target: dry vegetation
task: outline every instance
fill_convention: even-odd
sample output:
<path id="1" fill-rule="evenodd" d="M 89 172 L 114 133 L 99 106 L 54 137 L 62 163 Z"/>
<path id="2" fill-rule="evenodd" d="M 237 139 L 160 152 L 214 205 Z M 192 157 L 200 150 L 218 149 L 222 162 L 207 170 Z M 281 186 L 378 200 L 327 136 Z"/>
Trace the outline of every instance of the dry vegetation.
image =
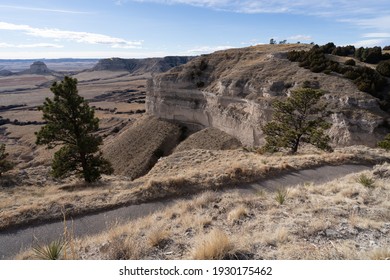
<path id="1" fill-rule="evenodd" d="M 191 199 L 179 201 L 163 211 L 112 229 L 96 236 L 89 236 L 75 241 L 74 247 L 78 259 L 390 259 L 390 211 L 390 164 L 377 165 L 373 170 L 362 172 L 375 180 L 375 188 L 368 188 L 357 182 L 359 174 L 354 174 L 320 185 L 307 184 L 289 188 L 289 197 L 282 206 L 274 200 L 274 192 L 265 191 L 256 195 L 249 195 L 238 191 L 220 192 L 208 191 Z M 32 251 L 21 254 L 18 258 L 35 258 Z"/>
<path id="2" fill-rule="evenodd" d="M 112 164 L 116 174 L 124 175 L 132 178 L 136 178 L 147 173 L 159 158 L 170 153 L 173 148 L 178 144 L 182 134 L 180 126 L 151 117 L 145 117 L 111 141 L 106 141 L 104 151 L 104 155 Z"/>
<path id="3" fill-rule="evenodd" d="M 241 142 L 234 137 L 216 128 L 211 127 L 202 130 L 191 135 L 187 139 L 182 142 L 175 148 L 175 152 L 183 151 L 193 149 L 216 150 L 236 149 L 241 147 Z"/>
<path id="4" fill-rule="evenodd" d="M 193 150 L 176 153 L 161 159 L 147 175 L 131 182 L 128 177 L 112 176 L 105 176 L 101 182 L 90 185 L 86 185 L 73 178 L 55 182 L 48 178 L 48 167 L 42 167 L 27 168 L 20 172 L 16 170 L 3 178 L 0 190 L 1 211 L 0 216 L 0 228 L 4 228 L 39 221 L 61 218 L 63 211 L 69 216 L 117 207 L 123 205 L 135 204 L 169 198 L 175 198 L 208 190 L 216 190 L 226 188 L 233 188 L 244 183 L 271 177 L 281 172 L 296 170 L 327 164 L 339 165 L 345 163 L 371 163 L 385 161 L 389 155 L 383 151 L 361 147 L 337 150 L 333 153 L 301 154 L 294 156 L 274 155 L 270 156 L 239 150 L 216 151 L 198 150 Z"/>

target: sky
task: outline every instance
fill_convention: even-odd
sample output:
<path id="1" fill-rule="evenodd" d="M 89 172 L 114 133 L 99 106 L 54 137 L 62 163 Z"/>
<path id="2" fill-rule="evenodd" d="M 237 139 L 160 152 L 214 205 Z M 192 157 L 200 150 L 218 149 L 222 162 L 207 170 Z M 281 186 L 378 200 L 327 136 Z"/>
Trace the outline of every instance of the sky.
<path id="1" fill-rule="evenodd" d="M 161 57 L 171 55 L 197 55 L 229 48 L 237 48 L 260 44 L 268 44 L 272 38 L 278 41 L 324 44 L 332 41 L 337 45 L 350 45 L 369 47 L 390 45 L 390 0 L 360 0 L 339 0 L 322 1 L 304 0 L 291 1 L 285 0 L 81 0 L 0 0 L 0 59 L 53 58 L 102 58 L 115 57 L 130 58 Z"/>

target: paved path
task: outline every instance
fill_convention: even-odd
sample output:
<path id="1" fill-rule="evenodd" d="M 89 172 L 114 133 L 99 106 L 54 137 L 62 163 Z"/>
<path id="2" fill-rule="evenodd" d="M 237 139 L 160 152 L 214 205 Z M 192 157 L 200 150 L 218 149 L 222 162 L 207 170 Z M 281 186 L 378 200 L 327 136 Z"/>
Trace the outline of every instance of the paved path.
<path id="1" fill-rule="evenodd" d="M 343 165 L 341 166 L 326 166 L 283 174 L 273 178 L 246 185 L 239 188 L 243 193 L 256 191 L 264 188 L 270 190 L 282 187 L 287 187 L 310 182 L 317 183 L 322 183 L 327 182 L 351 173 L 358 172 L 369 169 L 369 166 L 359 165 Z M 96 234 L 112 227 L 118 224 L 150 214 L 160 210 L 167 206 L 170 202 L 166 201 L 164 202 L 157 202 L 138 205 L 134 205 L 104 212 L 81 217 L 73 219 L 74 236 L 79 237 L 89 234 Z M 61 237 L 64 231 L 64 222 L 53 222 L 41 225 L 33 226 L 24 229 L 0 232 L 0 259 L 10 259 L 16 254 L 22 250 L 31 246 L 37 239 L 41 242 L 48 243 Z M 68 220 L 68 228 L 72 229 L 72 223 Z"/>
<path id="2" fill-rule="evenodd" d="M 163 203 L 157 202 L 130 206 L 95 214 L 88 215 L 76 218 L 71 221 L 67 221 L 67 226 L 68 230 L 74 230 L 74 237 L 80 237 L 87 234 L 95 234 L 111 228 L 118 224 L 144 216 L 156 212 L 166 206 L 167 202 Z M 53 222 L 35 226 L 31 226 L 23 229 L 16 230 L 12 230 L 8 232 L 0 232 L 0 259 L 9 259 L 18 253 L 34 244 L 39 240 L 39 244 L 47 244 L 62 237 L 64 232 L 64 221 Z"/>
<path id="3" fill-rule="evenodd" d="M 298 185 L 298 184 L 311 183 L 315 183 L 319 184 L 334 180 L 348 174 L 363 171 L 371 168 L 371 166 L 361 165 L 342 165 L 340 166 L 324 166 L 316 168 L 308 169 L 292 172 L 288 172 L 284 174 L 278 175 L 277 177 L 257 182 L 243 186 L 242 187 L 243 192 L 250 192 L 257 191 L 262 189 L 273 190 L 280 188 Z"/>

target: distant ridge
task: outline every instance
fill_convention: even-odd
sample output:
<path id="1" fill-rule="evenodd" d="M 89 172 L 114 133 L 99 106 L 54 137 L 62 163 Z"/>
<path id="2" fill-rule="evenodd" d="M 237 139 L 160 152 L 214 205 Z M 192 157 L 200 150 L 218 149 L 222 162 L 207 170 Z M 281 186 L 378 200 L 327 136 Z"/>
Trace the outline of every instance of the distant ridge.
<path id="1" fill-rule="evenodd" d="M 168 71 L 172 68 L 180 65 L 185 64 L 193 58 L 188 56 L 168 56 L 163 58 L 156 58 L 134 59 L 127 59 L 117 58 L 101 59 L 95 66 L 92 70 L 97 71 L 127 71 L 134 74 L 141 73 L 160 73 Z"/>
<path id="2" fill-rule="evenodd" d="M 63 71 L 67 72 L 68 71 L 80 71 L 90 69 L 98 63 L 99 59 L 88 59 L 66 58 L 60 58 L 58 59 L 0 59 L 0 70 L 6 70 L 11 72 L 11 74 L 17 74 L 15 73 L 28 70 L 31 65 L 32 64 L 37 61 L 40 61 L 46 64 L 49 69 L 56 72 Z"/>

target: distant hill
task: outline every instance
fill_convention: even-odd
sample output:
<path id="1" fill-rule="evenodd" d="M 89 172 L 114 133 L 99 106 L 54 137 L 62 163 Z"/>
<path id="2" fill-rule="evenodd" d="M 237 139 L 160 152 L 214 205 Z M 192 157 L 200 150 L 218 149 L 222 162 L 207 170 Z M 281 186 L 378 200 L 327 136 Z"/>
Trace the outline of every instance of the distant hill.
<path id="1" fill-rule="evenodd" d="M 47 66 L 44 62 L 40 61 L 35 61 L 35 62 L 31 64 L 29 69 L 18 73 L 19 74 L 29 74 L 46 75 L 51 74 L 52 72 Z"/>
<path id="2" fill-rule="evenodd" d="M 60 59 L 0 59 L 0 70 L 5 70 L 13 72 L 17 72 L 24 71 L 30 67 L 30 65 L 37 61 L 40 61 L 46 64 L 48 68 L 54 71 L 79 71 L 83 70 L 90 69 L 95 66 L 99 59 L 81 59 L 65 58 Z"/>
<path id="3" fill-rule="evenodd" d="M 180 65 L 185 64 L 194 57 L 180 56 L 167 56 L 169 57 L 159 58 L 131 59 L 113 58 L 99 60 L 99 61 L 92 70 L 97 71 L 127 71 L 131 73 L 137 74 L 148 73 L 152 72 L 155 73 L 160 73 L 165 72 L 172 68 Z"/>
<path id="4" fill-rule="evenodd" d="M 9 76 L 13 74 L 14 73 L 8 70 L 0 70 L 0 76 Z"/>

